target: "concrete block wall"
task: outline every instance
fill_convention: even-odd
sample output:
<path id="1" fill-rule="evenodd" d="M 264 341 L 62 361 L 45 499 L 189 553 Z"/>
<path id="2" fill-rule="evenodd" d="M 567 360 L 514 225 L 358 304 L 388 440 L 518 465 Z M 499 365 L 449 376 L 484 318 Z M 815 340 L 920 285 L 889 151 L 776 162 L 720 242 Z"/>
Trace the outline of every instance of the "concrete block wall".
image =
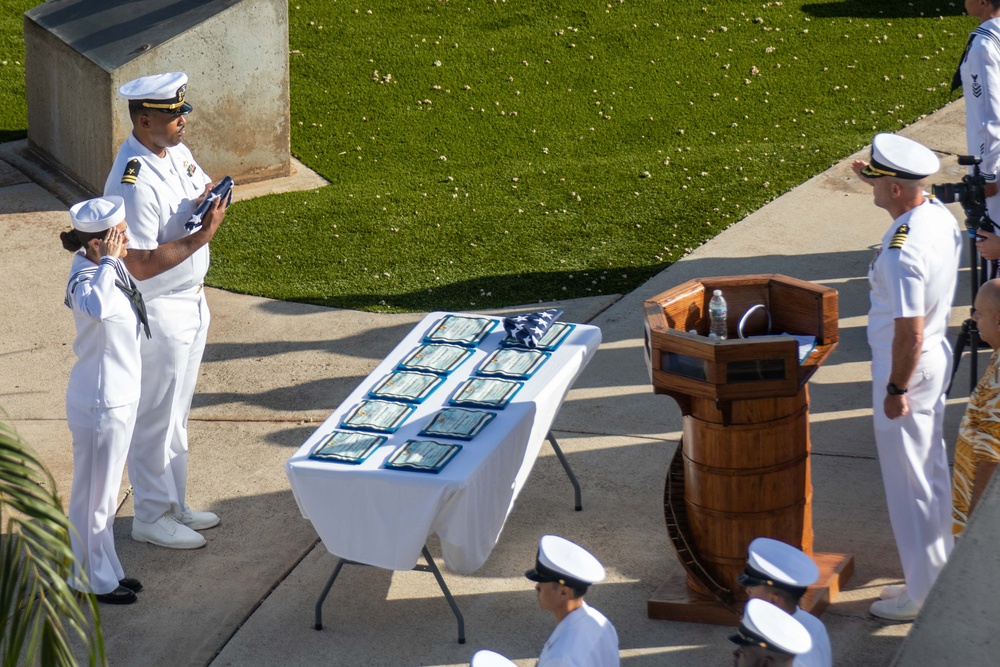
<path id="1" fill-rule="evenodd" d="M 187 99 L 193 107 L 185 140 L 204 170 L 216 180 L 230 174 L 238 184 L 286 176 L 291 172 L 290 147 L 288 33 L 287 3 L 282 0 L 210 0 L 206 2 L 155 0 L 123 4 L 115 0 L 64 0 L 37 6 L 25 14 L 26 71 L 29 147 L 93 193 L 100 193 L 119 146 L 131 130 L 126 102 L 117 96 L 118 86 L 140 76 L 169 71 L 185 71 L 189 77 Z"/>

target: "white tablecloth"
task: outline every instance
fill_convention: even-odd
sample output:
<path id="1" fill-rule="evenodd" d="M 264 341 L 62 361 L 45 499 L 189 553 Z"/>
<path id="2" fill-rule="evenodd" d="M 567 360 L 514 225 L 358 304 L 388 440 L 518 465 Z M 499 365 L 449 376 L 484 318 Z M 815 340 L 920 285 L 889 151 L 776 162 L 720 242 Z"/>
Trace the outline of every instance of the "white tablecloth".
<path id="1" fill-rule="evenodd" d="M 386 469 L 380 467 L 402 442 L 414 437 L 505 336 L 501 323 L 480 345 L 408 418 L 395 434 L 362 464 L 354 465 L 312 460 L 308 456 L 324 435 L 338 427 L 344 415 L 368 395 L 373 386 L 391 372 L 408 353 L 418 346 L 431 327 L 448 313 L 434 311 L 422 320 L 291 457 L 285 466 L 300 512 L 312 523 L 327 549 L 336 556 L 388 569 L 409 570 L 416 564 L 428 536 L 435 533 L 440 537 L 444 559 L 449 568 L 460 573 L 473 572 L 485 563 L 529 474 L 543 442 L 570 387 L 596 351 L 601 339 L 599 328 L 578 324 L 503 411 L 472 440 L 459 443 L 464 447 L 438 474 Z"/>

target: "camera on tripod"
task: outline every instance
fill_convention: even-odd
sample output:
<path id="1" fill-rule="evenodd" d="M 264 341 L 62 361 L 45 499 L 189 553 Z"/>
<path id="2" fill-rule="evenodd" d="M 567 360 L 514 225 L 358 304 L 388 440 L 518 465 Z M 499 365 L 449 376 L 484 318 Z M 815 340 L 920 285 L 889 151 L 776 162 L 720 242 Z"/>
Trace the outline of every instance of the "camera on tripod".
<path id="1" fill-rule="evenodd" d="M 986 213 L 985 177 L 981 174 L 980 168 L 981 158 L 977 156 L 967 155 L 958 156 L 958 165 L 973 166 L 973 173 L 963 177 L 961 183 L 950 183 L 931 186 L 932 194 L 943 203 L 948 204 L 960 202 L 966 215 L 965 224 L 970 238 L 975 239 L 979 230 L 995 233 L 995 227 L 993 222 Z"/>
<path id="2" fill-rule="evenodd" d="M 985 179 L 980 170 L 981 157 L 962 155 L 957 158 L 960 165 L 973 167 L 973 173 L 963 177 L 961 182 L 937 185 L 931 187 L 932 194 L 944 204 L 960 202 L 966 216 L 964 223 L 970 238 L 969 247 L 969 265 L 971 269 L 971 303 L 974 304 L 978 289 L 986 281 L 990 273 L 986 260 L 979 255 L 976 248 L 976 242 L 980 237 L 979 232 L 984 231 L 994 233 L 998 231 L 986 211 Z M 968 346 L 971 352 L 970 394 L 975 387 L 977 380 L 977 349 L 989 346 L 980 337 L 975 320 L 971 317 L 963 323 L 954 347 L 952 373 L 946 394 L 950 392 L 964 349 Z M 994 275 L 999 268 L 994 261 Z"/>

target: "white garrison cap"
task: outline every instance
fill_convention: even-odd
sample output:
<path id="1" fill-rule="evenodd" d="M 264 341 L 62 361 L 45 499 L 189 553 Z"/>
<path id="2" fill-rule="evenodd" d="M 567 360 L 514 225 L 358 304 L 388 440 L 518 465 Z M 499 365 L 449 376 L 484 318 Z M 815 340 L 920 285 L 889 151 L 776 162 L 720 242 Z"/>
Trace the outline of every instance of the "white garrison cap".
<path id="1" fill-rule="evenodd" d="M 74 229 L 88 233 L 94 233 L 101 232 L 117 225 L 125 219 L 125 207 L 123 198 L 118 196 L 106 196 L 80 202 L 70 207 L 70 215 Z"/>
<path id="2" fill-rule="evenodd" d="M 488 650 L 480 650 L 475 653 L 471 660 L 470 667 L 516 667 L 514 663 L 502 655 L 498 653 Z"/>
<path id="3" fill-rule="evenodd" d="M 860 172 L 870 178 L 889 176 L 906 179 L 918 180 L 937 172 L 940 167 L 940 161 L 932 151 L 919 143 L 898 135 L 886 133 L 880 133 L 872 140 L 871 163 Z"/>
<path id="4" fill-rule="evenodd" d="M 733 642 L 742 645 L 754 645 L 791 655 L 800 655 L 812 649 L 812 639 L 805 627 L 796 619 L 771 603 L 758 599 L 750 599 L 746 605 L 738 632 L 728 638 Z"/>
<path id="5" fill-rule="evenodd" d="M 119 89 L 119 95 L 123 98 L 129 100 L 130 106 L 138 106 L 176 114 L 187 114 L 192 110 L 192 106 L 185 101 L 185 95 L 188 76 L 182 72 L 171 72 L 147 76 L 132 80 L 122 85 Z"/>
<path id="6" fill-rule="evenodd" d="M 819 569 L 810 557 L 800 550 L 783 542 L 762 536 L 752 541 L 748 550 L 747 566 L 744 572 L 738 579 L 745 587 L 764 584 L 789 589 L 805 589 L 819 579 Z"/>
<path id="7" fill-rule="evenodd" d="M 525 576 L 530 580 L 538 582 L 557 582 L 561 584 L 579 588 L 584 588 L 605 578 L 605 570 L 599 561 L 585 549 L 566 539 L 555 535 L 545 535 L 540 539 L 538 549 L 535 568 L 526 572 Z"/>

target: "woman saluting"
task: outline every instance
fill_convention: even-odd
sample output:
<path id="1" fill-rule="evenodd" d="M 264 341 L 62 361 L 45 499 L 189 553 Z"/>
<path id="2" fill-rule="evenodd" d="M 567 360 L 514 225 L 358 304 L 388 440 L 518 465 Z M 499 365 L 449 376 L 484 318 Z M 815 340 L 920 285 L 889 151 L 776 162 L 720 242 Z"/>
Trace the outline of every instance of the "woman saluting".
<path id="1" fill-rule="evenodd" d="M 126 578 L 114 547 L 113 530 L 118 494 L 134 425 L 140 389 L 139 335 L 149 335 L 142 298 L 120 259 L 127 255 L 124 201 L 119 197 L 103 197 L 78 203 L 70 209 L 73 229 L 59 235 L 65 249 L 75 252 L 66 291 L 65 304 L 72 309 L 77 331 L 73 346 L 77 360 L 71 372 L 66 399 L 68 424 L 72 433 L 74 471 L 68 518 L 73 525 L 72 546 L 79 565 L 71 584 L 80 591 L 93 592 L 101 603 L 130 604 L 138 600 L 135 593 L 143 587 L 137 579 Z"/>

